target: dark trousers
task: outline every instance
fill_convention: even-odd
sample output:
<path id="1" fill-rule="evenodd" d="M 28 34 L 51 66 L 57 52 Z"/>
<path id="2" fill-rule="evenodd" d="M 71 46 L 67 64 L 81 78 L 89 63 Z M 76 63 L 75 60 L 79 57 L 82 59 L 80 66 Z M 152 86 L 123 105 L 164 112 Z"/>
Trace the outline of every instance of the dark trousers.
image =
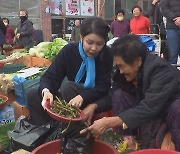
<path id="1" fill-rule="evenodd" d="M 177 99 L 171 106 L 166 120 L 166 124 L 171 133 L 173 144 L 174 142 L 175 146 L 176 151 L 180 151 L 180 124 L 179 120 L 180 114 L 180 99 Z M 120 89 L 118 89 L 114 94 L 112 98 L 112 106 L 113 114 L 116 116 L 128 109 L 136 106 L 137 104 L 136 98 L 123 91 Z M 153 125 L 152 123 L 148 124 L 142 124 L 143 127 L 139 126 L 143 129 L 148 129 L 153 132 L 151 132 L 149 133 L 151 137 L 155 137 L 158 132 L 155 133 L 155 130 L 159 130 L 160 126 L 161 128 L 161 120 L 157 119 L 158 120 L 153 120 Z M 126 134 L 131 133 L 130 136 L 132 133 L 127 131 L 122 130 L 122 127 L 118 127 L 120 128 L 117 128 L 117 133 L 122 134 Z M 148 137 L 147 130 L 145 134 L 143 134 L 145 139 L 147 140 L 151 138 L 149 138 Z M 151 141 L 147 141 L 150 142 L 147 144 L 152 144 Z M 148 128 L 150 126 L 150 124 L 152 129 Z M 151 148 L 153 148 L 152 145 Z M 153 147 L 156 148 L 158 147 Z M 158 126 L 159 128 L 157 128 Z M 146 148 L 148 148 L 147 146 Z M 154 133 L 154 136 L 153 135 Z"/>
<path id="2" fill-rule="evenodd" d="M 27 97 L 27 101 L 29 109 L 30 117 L 32 125 L 33 124 L 37 125 L 41 125 L 46 123 L 51 120 L 51 118 L 48 114 L 43 108 L 41 105 L 42 99 L 42 97 L 41 92 L 40 94 L 37 88 L 36 89 L 32 89 L 28 91 Z M 70 81 L 66 81 L 61 85 L 60 92 L 61 98 L 67 102 L 68 102 L 82 91 L 84 90 L 83 86 Z M 82 107 L 87 105 L 84 102 Z"/>

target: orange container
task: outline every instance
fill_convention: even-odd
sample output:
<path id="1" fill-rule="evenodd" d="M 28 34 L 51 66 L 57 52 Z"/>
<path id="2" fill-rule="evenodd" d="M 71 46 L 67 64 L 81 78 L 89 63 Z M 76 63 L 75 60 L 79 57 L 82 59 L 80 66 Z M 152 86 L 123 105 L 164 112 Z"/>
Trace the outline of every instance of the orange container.
<path id="1" fill-rule="evenodd" d="M 15 61 L 15 63 L 19 63 L 23 64 L 27 67 L 31 67 L 32 63 L 32 57 L 30 56 L 24 56 L 20 58 Z"/>
<path id="2" fill-rule="evenodd" d="M 6 105 L 7 100 L 8 102 L 8 97 L 3 95 L 0 95 L 0 99 L 4 99 L 2 100 L 4 101 L 0 102 L 0 110 L 2 110 Z"/>
<path id="3" fill-rule="evenodd" d="M 59 154 L 61 153 L 60 148 L 60 140 L 56 140 L 54 141 L 48 142 L 38 147 L 32 151 L 32 154 Z M 119 154 L 117 150 L 113 147 L 110 145 L 99 140 L 95 140 L 93 149 L 92 150 L 91 154 Z"/>
<path id="4" fill-rule="evenodd" d="M 16 97 L 13 89 L 12 91 L 8 92 L 8 94 L 5 94 L 0 88 L 0 95 L 6 95 L 8 97 L 8 101 L 7 104 L 9 105 L 16 100 Z"/>
<path id="5" fill-rule="evenodd" d="M 32 57 L 32 66 L 35 67 L 46 67 L 50 66 L 52 62 L 47 59 L 44 58 Z"/>
<path id="6" fill-rule="evenodd" d="M 145 150 L 141 150 L 128 153 L 131 154 L 179 154 L 179 152 L 177 152 L 169 150 L 155 149 L 147 149 Z"/>
<path id="7" fill-rule="evenodd" d="M 22 63 L 27 67 L 46 67 L 50 66 L 52 62 L 47 59 L 43 58 L 34 57 L 30 56 L 24 56 L 22 57 L 18 59 L 17 59 L 15 63 Z"/>
<path id="8" fill-rule="evenodd" d="M 0 63 L 0 67 L 1 69 L 4 65 L 4 63 Z"/>

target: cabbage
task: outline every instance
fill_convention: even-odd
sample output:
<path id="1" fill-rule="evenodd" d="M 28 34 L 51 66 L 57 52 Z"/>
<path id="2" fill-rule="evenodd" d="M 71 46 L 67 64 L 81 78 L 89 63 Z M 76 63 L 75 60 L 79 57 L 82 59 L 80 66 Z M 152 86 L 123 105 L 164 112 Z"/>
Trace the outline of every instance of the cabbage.
<path id="1" fill-rule="evenodd" d="M 56 38 L 52 41 L 54 42 L 42 42 L 38 44 L 38 45 L 33 48 L 30 48 L 29 53 L 31 56 L 35 56 L 43 58 L 43 57 L 52 61 L 63 47 L 67 44 L 67 41 L 66 41 L 61 38 Z"/>
<path id="2" fill-rule="evenodd" d="M 42 42 L 38 44 L 37 47 L 40 48 L 48 48 L 50 46 L 48 45 L 52 43 L 50 42 Z"/>

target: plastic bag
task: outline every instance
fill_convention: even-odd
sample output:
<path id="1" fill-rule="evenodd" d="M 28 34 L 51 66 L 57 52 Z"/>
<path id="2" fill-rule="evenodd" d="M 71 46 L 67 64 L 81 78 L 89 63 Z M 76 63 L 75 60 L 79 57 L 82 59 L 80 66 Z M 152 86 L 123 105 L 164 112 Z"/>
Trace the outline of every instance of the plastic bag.
<path id="1" fill-rule="evenodd" d="M 65 132 L 63 137 L 62 139 L 61 146 L 61 150 L 63 154 L 90 154 L 93 146 L 94 144 L 94 137 L 88 132 L 84 134 L 80 134 L 80 130 L 85 129 L 83 128 L 87 127 L 82 121 L 79 125 L 79 123 L 75 123 L 71 124 L 70 128 Z"/>
<path id="2" fill-rule="evenodd" d="M 9 135 L 11 139 L 10 147 L 10 151 L 15 151 L 19 149 L 24 149 L 28 151 L 31 151 L 38 146 L 43 143 L 44 143 L 45 139 L 50 131 L 52 127 L 51 126 L 51 122 L 41 126 L 37 126 L 30 123 L 28 119 L 23 116 L 21 116 L 16 122 L 14 130 L 9 133 Z"/>
<path id="3" fill-rule="evenodd" d="M 142 35 L 141 37 L 140 35 L 140 40 L 144 43 L 145 43 L 149 52 L 151 52 L 155 51 L 155 47 L 156 45 L 151 36 Z"/>

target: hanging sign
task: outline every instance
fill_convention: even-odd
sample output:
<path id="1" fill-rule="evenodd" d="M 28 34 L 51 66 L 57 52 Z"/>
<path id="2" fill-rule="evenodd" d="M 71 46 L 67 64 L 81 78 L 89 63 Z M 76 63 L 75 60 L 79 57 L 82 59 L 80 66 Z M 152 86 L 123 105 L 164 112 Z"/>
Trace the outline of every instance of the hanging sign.
<path id="1" fill-rule="evenodd" d="M 94 16 L 94 0 L 81 0 L 81 15 L 84 16 Z"/>
<path id="2" fill-rule="evenodd" d="M 66 15 L 80 15 L 80 4 L 79 0 L 66 0 Z"/>
<path id="3" fill-rule="evenodd" d="M 64 14 L 63 13 L 64 7 L 63 9 L 64 3 L 63 5 L 63 0 L 51 0 L 51 14 L 60 15 Z"/>

